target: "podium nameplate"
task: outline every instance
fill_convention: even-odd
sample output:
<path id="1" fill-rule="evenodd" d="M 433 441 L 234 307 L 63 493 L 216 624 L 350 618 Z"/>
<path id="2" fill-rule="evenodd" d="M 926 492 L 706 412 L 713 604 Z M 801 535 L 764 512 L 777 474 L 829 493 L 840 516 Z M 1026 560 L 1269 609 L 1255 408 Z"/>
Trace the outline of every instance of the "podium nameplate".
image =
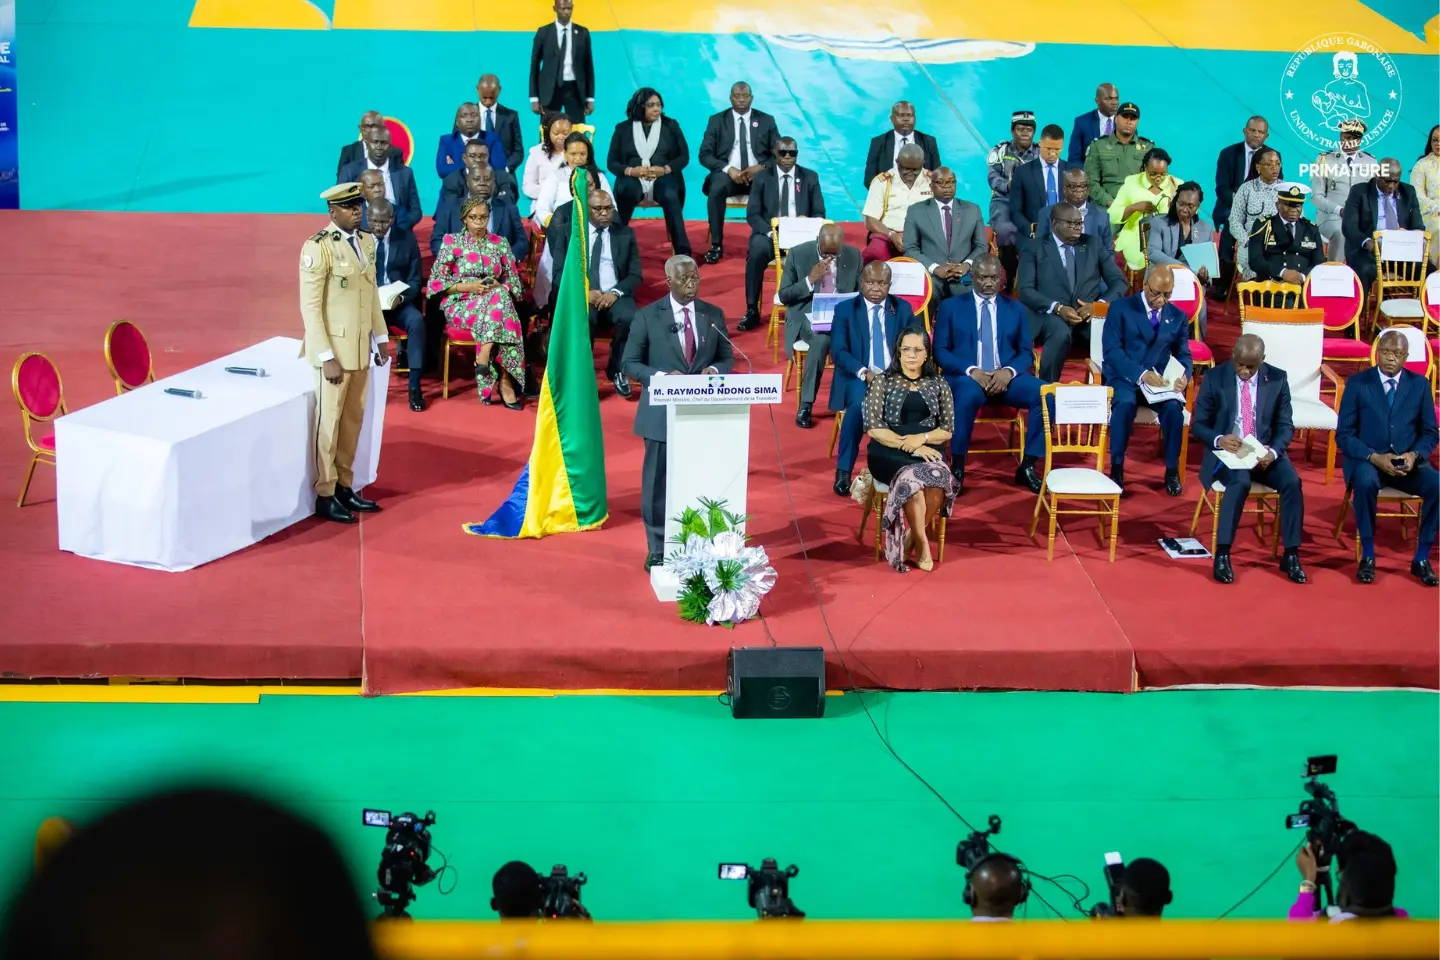
<path id="1" fill-rule="evenodd" d="M 780 404 L 782 396 L 782 378 L 780 374 L 723 374 L 719 375 L 669 375 L 652 377 L 649 389 L 650 404 L 667 406 L 724 404 L 731 405 Z"/>

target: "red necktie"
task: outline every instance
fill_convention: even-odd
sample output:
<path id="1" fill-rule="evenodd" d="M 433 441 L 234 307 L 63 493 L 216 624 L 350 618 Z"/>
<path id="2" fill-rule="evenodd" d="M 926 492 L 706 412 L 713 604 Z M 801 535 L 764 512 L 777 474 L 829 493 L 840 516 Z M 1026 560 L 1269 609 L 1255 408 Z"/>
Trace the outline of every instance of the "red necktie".
<path id="1" fill-rule="evenodd" d="M 696 339 L 688 305 L 682 307 L 683 321 L 683 345 L 687 367 L 693 363 L 696 350 Z"/>
<path id="2" fill-rule="evenodd" d="M 1254 436 L 1254 409 L 1250 383 L 1241 382 L 1240 411 L 1243 436 Z"/>

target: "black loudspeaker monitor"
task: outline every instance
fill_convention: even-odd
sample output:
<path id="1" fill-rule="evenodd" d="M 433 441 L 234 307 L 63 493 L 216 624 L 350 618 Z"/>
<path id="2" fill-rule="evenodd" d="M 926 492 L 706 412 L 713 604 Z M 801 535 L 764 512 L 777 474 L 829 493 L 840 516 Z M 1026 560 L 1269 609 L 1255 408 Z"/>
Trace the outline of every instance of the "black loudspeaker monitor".
<path id="1" fill-rule="evenodd" d="M 825 673 L 824 650 L 820 647 L 766 647 L 731 648 L 727 662 L 727 688 L 733 717 L 738 718 L 818 718 L 823 716 L 825 705 Z"/>

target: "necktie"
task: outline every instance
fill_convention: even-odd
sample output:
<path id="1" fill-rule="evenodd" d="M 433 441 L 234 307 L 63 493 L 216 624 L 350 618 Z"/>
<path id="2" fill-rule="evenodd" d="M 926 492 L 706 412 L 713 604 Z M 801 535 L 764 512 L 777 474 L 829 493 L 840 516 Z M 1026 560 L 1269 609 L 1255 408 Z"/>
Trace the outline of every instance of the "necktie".
<path id="1" fill-rule="evenodd" d="M 1387 404 L 1392 410 L 1394 405 L 1396 392 L 1396 381 L 1392 379 L 1387 379 L 1385 383 L 1386 387 L 1386 398 Z"/>
<path id="2" fill-rule="evenodd" d="M 1295 237 L 1295 222 L 1288 222 L 1287 227 L 1292 247 L 1294 245 Z"/>
<path id="3" fill-rule="evenodd" d="M 880 305 L 873 305 L 871 323 L 871 366 L 881 371 L 885 369 L 883 344 L 885 337 L 881 307 Z"/>
<path id="4" fill-rule="evenodd" d="M 822 279 L 820 289 L 821 293 L 833 293 L 835 288 L 834 265 L 832 264 L 830 268 Z"/>
<path id="5" fill-rule="evenodd" d="M 1160 320 L 1160 314 L 1158 310 L 1152 310 L 1149 313 L 1149 318 L 1152 325 L 1152 329 L 1158 328 Z"/>
<path id="6" fill-rule="evenodd" d="M 1387 230 L 1391 230 L 1396 229 L 1396 220 L 1394 206 L 1394 199 L 1393 195 L 1382 195 L 1383 215 L 1383 220 L 1382 229 Z"/>
<path id="7" fill-rule="evenodd" d="M 493 130 L 493 109 L 487 108 L 484 113 L 484 131 L 489 132 Z"/>
<path id="8" fill-rule="evenodd" d="M 1054 166 L 1046 165 L 1046 174 L 1047 204 L 1053 205 L 1059 202 L 1059 198 Z"/>
<path id="9" fill-rule="evenodd" d="M 363 265 L 364 259 L 365 259 L 362 252 L 356 235 L 352 234 L 349 238 L 349 242 L 357 257 Z"/>
<path id="10" fill-rule="evenodd" d="M 377 261 L 376 270 L 377 282 L 383 286 L 389 281 L 386 274 L 387 246 L 386 239 L 382 238 L 377 240 Z"/>
<path id="11" fill-rule="evenodd" d="M 995 351 L 994 336 L 992 328 L 992 314 L 991 301 L 987 298 L 982 298 L 982 307 L 980 323 L 980 361 L 978 365 L 984 372 L 990 372 L 998 368 L 998 358 Z"/>
<path id="12" fill-rule="evenodd" d="M 781 216 L 793 216 L 793 206 L 791 186 L 791 175 L 787 173 L 782 176 L 782 181 L 780 190 L 781 196 L 780 198 Z"/>
<path id="13" fill-rule="evenodd" d="M 945 238 L 947 253 L 951 243 L 953 224 L 950 204 L 942 204 L 942 224 Z"/>
<path id="14" fill-rule="evenodd" d="M 689 306 L 682 307 L 684 334 L 683 345 L 687 367 L 692 364 L 695 356 L 696 348 L 696 342 L 695 331 L 691 319 Z"/>
<path id="15" fill-rule="evenodd" d="M 751 167 L 750 149 L 746 119 L 743 115 L 738 118 L 740 153 L 740 167 L 742 170 Z"/>
<path id="16" fill-rule="evenodd" d="M 1072 245 L 1068 244 L 1061 244 L 1061 253 L 1070 287 L 1073 292 L 1075 287 L 1076 277 L 1074 258 L 1074 249 Z"/>
<path id="17" fill-rule="evenodd" d="M 1110 135 L 1113 131 L 1113 118 L 1107 117 L 1104 119 L 1102 135 Z"/>
<path id="18" fill-rule="evenodd" d="M 568 33 L 568 27 L 561 27 L 558 48 L 558 57 L 559 61 L 563 66 L 566 56 Z M 563 74 L 563 68 L 561 72 Z"/>
<path id="19" fill-rule="evenodd" d="M 603 241 L 605 233 L 604 228 L 596 228 L 594 241 L 592 246 L 589 275 L 592 289 L 600 287 L 599 268 L 603 255 Z"/>
<path id="20" fill-rule="evenodd" d="M 1242 381 L 1240 394 L 1240 407 L 1242 436 L 1254 436 L 1254 403 L 1251 392 L 1252 388 L 1252 383 Z"/>

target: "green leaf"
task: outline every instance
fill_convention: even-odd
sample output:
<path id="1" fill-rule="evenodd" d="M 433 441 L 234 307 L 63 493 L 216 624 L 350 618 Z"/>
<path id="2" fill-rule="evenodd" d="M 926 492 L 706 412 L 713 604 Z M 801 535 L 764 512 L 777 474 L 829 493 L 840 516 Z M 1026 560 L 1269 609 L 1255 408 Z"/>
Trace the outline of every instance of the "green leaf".
<path id="1" fill-rule="evenodd" d="M 739 589 L 743 581 L 743 566 L 739 560 L 721 560 L 716 564 L 715 575 L 720 589 L 734 591 Z"/>
<path id="2" fill-rule="evenodd" d="M 707 620 L 709 604 L 714 597 L 702 575 L 689 577 L 682 585 L 682 589 L 677 598 L 677 608 L 682 619 L 702 624 Z"/>

